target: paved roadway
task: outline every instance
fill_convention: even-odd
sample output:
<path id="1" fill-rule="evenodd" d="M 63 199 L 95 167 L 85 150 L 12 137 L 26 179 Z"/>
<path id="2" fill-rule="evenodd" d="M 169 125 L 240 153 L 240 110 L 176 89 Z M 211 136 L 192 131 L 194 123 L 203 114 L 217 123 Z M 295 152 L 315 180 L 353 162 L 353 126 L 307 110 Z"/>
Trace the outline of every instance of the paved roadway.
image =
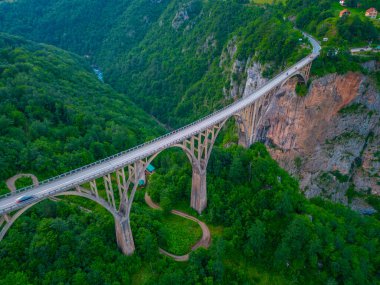
<path id="1" fill-rule="evenodd" d="M 0 214 L 4 214 L 25 206 L 25 204 L 34 202 L 41 200 L 58 192 L 66 191 L 76 186 L 113 172 L 118 169 L 158 152 L 180 142 L 205 129 L 225 120 L 251 104 L 287 79 L 291 77 L 301 69 L 315 59 L 319 54 L 320 46 L 317 41 L 308 35 L 303 34 L 308 37 L 313 47 L 312 53 L 288 69 L 278 75 L 250 95 L 233 103 L 226 107 L 195 122 L 189 125 L 167 134 L 152 141 L 105 159 L 61 175 L 43 182 L 38 187 L 28 187 L 15 192 L 0 197 Z M 24 195 L 33 195 L 35 198 L 26 203 L 17 204 L 16 199 Z"/>

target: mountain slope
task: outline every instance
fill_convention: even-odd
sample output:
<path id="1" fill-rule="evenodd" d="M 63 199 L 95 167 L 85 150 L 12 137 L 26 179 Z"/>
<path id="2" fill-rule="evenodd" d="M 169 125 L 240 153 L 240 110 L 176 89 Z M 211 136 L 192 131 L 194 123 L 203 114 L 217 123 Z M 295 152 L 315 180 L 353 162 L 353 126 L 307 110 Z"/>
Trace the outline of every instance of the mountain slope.
<path id="1" fill-rule="evenodd" d="M 88 163 L 133 146 L 157 135 L 163 131 L 150 117 L 126 98 L 98 80 L 84 60 L 77 56 L 51 46 L 37 44 L 15 37 L 0 33 L 0 173 L 0 180 L 4 180 L 20 171 L 30 171 L 43 177 L 48 177 Z"/>
<path id="2" fill-rule="evenodd" d="M 113 0 L 103 5 L 103 1 L 69 1 L 65 0 L 53 1 L 20 0 L 13 3 L 3 3 L 0 7 L 0 29 L 16 34 L 27 36 L 34 40 L 50 43 L 80 54 L 90 56 L 91 60 L 103 69 L 106 81 L 127 95 L 150 113 L 172 126 L 179 126 L 190 122 L 231 101 L 229 95 L 231 77 L 235 77 L 232 71 L 236 66 L 236 60 L 243 66 L 248 59 L 270 64 L 267 68 L 267 75 L 271 75 L 307 53 L 299 39 L 302 35 L 293 28 L 291 23 L 285 21 L 278 11 L 249 5 L 247 1 L 183 1 L 179 0 L 149 1 L 136 0 L 132 1 Z M 227 50 L 232 46 L 234 51 L 230 58 L 226 58 Z"/>

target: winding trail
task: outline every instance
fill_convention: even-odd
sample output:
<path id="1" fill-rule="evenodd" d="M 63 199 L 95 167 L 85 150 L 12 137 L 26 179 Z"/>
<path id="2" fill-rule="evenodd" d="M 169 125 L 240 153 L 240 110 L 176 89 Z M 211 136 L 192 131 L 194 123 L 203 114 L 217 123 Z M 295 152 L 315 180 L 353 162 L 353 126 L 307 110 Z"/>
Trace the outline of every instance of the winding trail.
<path id="1" fill-rule="evenodd" d="M 9 190 L 12 192 L 16 191 L 16 187 L 15 184 L 16 180 L 21 179 L 19 178 L 27 177 L 32 179 L 34 187 L 39 185 L 39 182 L 36 176 L 32 174 L 17 174 L 17 175 L 10 177 L 12 178 L 7 179 L 6 184 Z"/>
<path id="2" fill-rule="evenodd" d="M 208 248 L 211 242 L 211 236 L 210 231 L 206 224 L 198 219 L 183 212 L 176 210 L 171 210 L 171 213 L 193 221 L 197 223 L 201 227 L 202 231 L 202 237 L 197 243 L 192 246 L 191 251 L 194 251 L 200 247 Z M 166 251 L 161 248 L 159 248 L 159 252 L 162 254 L 170 257 L 177 261 L 181 262 L 190 260 L 189 259 L 189 253 L 182 255 L 181 256 L 172 254 Z M 151 198 L 146 191 L 145 194 L 144 198 L 147 205 L 153 209 L 159 210 L 163 209 L 157 204 L 153 202 Z"/>

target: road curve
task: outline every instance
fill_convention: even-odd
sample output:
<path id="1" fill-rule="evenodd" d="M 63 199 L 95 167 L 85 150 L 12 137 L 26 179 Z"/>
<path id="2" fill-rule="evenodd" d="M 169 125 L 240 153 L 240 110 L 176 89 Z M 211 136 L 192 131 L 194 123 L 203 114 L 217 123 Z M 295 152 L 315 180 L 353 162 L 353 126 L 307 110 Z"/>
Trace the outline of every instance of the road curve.
<path id="1" fill-rule="evenodd" d="M 192 246 L 191 251 L 194 251 L 200 247 L 208 248 L 210 246 L 211 240 L 211 234 L 209 229 L 205 223 L 201 221 L 196 218 L 185 213 L 177 210 L 171 210 L 171 213 L 196 222 L 201 227 L 202 231 L 202 237 L 197 243 Z M 164 255 L 168 256 L 172 258 L 176 261 L 187 261 L 189 258 L 189 253 L 181 256 L 175 255 L 168 252 L 160 248 L 159 247 L 159 252 Z M 154 209 L 161 210 L 161 208 L 158 204 L 154 203 L 149 195 L 145 191 L 145 195 L 144 197 L 146 204 L 150 207 Z"/>
<path id="2" fill-rule="evenodd" d="M 305 33 L 313 47 L 312 53 L 269 81 L 263 86 L 248 96 L 236 101 L 222 109 L 186 126 L 148 142 L 128 150 L 80 168 L 42 182 L 36 187 L 27 187 L 5 195 L 0 196 L 0 215 L 5 214 L 20 208 L 25 207 L 26 204 L 16 204 L 17 198 L 24 195 L 32 195 L 36 198 L 30 200 L 30 204 L 45 198 L 70 189 L 115 171 L 132 163 L 152 155 L 162 150 L 179 143 L 185 139 L 229 118 L 251 104 L 274 88 L 281 85 L 282 82 L 298 73 L 298 71 L 311 62 L 319 55 L 320 47 L 317 41 Z"/>
<path id="3" fill-rule="evenodd" d="M 23 173 L 15 175 L 10 178 L 6 180 L 6 184 L 9 190 L 12 192 L 16 191 L 16 189 L 17 189 L 15 184 L 18 179 L 23 178 L 31 178 L 34 186 L 38 186 L 39 184 L 39 182 L 36 176 L 32 174 L 26 174 Z"/>

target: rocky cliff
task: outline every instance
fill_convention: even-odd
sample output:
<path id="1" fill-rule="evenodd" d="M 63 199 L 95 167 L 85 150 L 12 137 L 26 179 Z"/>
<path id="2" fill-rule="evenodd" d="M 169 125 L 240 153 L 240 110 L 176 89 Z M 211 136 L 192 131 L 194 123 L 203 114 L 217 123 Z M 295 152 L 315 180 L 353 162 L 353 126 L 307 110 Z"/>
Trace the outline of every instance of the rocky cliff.
<path id="1" fill-rule="evenodd" d="M 357 198 L 353 198 L 353 193 L 359 193 L 380 195 L 380 95 L 370 78 L 358 73 L 349 73 L 344 75 L 331 74 L 311 81 L 306 97 L 297 96 L 295 89 L 296 82 L 290 81 L 280 93 L 272 97 L 269 105 L 265 107 L 264 116 L 255 130 L 257 140 L 264 142 L 268 146 L 273 157 L 287 170 L 300 179 L 300 184 L 307 197 L 322 196 L 341 203 L 348 204 L 358 208 L 367 207 Z M 254 63 L 251 68 L 246 69 L 247 79 L 243 95 L 251 92 L 264 82 L 262 77 L 256 72 L 258 68 Z"/>

